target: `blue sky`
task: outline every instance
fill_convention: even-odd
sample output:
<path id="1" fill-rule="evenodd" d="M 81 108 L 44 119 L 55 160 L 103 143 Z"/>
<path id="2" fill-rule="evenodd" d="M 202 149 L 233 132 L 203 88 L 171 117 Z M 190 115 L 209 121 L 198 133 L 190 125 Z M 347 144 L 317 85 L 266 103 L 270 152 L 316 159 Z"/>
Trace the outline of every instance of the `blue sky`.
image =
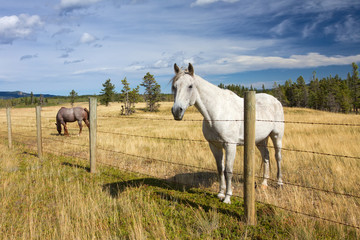
<path id="1" fill-rule="evenodd" d="M 337 74 L 345 79 L 347 73 L 352 71 L 351 62 L 360 63 L 360 1 L 348 0 L 187 0 L 180 1 L 168 0 L 151 1 L 147 0 L 18 0 L 14 1 L 0 0 L 0 90 L 68 95 L 72 89 L 81 94 L 99 94 L 103 83 L 110 78 L 119 92 L 121 88 L 121 79 L 126 77 L 132 88 L 140 84 L 143 76 L 149 71 L 161 86 L 163 92 L 170 92 L 169 81 L 173 75 L 173 63 L 184 66 L 191 62 L 197 74 L 215 84 L 239 84 L 261 88 L 262 84 L 269 88 L 276 82 L 282 84 L 289 79 L 296 80 L 301 74 L 308 83 L 314 70 L 319 78 Z"/>

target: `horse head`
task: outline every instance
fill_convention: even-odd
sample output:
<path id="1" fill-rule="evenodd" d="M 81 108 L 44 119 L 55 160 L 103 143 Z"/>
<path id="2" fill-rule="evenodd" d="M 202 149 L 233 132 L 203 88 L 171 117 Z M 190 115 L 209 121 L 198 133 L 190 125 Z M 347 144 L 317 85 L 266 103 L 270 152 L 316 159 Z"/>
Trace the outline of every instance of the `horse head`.
<path id="1" fill-rule="evenodd" d="M 198 95 L 195 83 L 195 78 L 194 69 L 190 62 L 186 70 L 180 69 L 175 62 L 174 67 L 175 75 L 172 79 L 172 91 L 174 95 L 174 103 L 172 109 L 172 113 L 175 120 L 182 120 L 183 117 L 187 108 L 195 104 L 197 96 Z"/>
<path id="2" fill-rule="evenodd" d="M 61 134 L 61 129 L 62 131 L 61 126 L 61 124 L 57 122 L 55 122 L 56 127 L 57 125 L 57 130 L 59 134 L 60 136 Z"/>

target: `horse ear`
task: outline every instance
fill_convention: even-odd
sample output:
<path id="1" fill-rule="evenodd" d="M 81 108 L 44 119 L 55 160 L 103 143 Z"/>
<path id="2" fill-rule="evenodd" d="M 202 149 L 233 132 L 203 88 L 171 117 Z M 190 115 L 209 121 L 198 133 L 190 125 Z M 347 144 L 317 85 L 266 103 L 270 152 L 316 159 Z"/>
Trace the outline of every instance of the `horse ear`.
<path id="1" fill-rule="evenodd" d="M 178 74 L 180 70 L 176 63 L 175 62 L 174 67 L 175 74 Z"/>
<path id="2" fill-rule="evenodd" d="M 189 63 L 188 67 L 188 71 L 191 76 L 194 76 L 194 69 L 191 63 Z"/>

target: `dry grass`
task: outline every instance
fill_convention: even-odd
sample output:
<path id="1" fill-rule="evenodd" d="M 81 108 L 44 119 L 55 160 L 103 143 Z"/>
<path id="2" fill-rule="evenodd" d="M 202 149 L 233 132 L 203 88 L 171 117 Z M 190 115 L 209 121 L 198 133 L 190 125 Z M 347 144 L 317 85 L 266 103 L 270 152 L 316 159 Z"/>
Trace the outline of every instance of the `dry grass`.
<path id="1" fill-rule="evenodd" d="M 216 190 L 218 185 L 215 170 L 215 162 L 206 142 L 195 142 L 159 139 L 130 136 L 135 135 L 164 138 L 189 139 L 204 140 L 200 121 L 170 121 L 158 119 L 172 119 L 170 111 L 171 103 L 162 103 L 159 113 L 148 113 L 141 110 L 144 105 L 138 104 L 138 112 L 129 118 L 120 116 L 120 104 L 114 102 L 108 107 L 98 105 L 98 160 L 104 163 L 115 165 L 121 168 L 163 178 L 179 180 Z M 360 196 L 360 160 L 293 151 L 283 151 L 283 181 L 307 187 L 312 187 L 340 193 L 345 193 Z M 259 201 L 356 226 L 360 226 L 360 199 L 286 184 L 281 190 L 271 186 L 266 191 L 258 190 L 256 196 Z M 285 127 L 284 148 L 333 154 L 360 157 L 360 151 L 358 145 L 360 141 L 360 127 L 300 124 L 288 123 Z M 87 159 L 88 131 L 84 128 L 82 136 L 77 136 L 78 128 L 76 123 L 69 123 L 71 137 L 57 136 L 55 125 L 55 116 L 59 107 L 44 107 L 42 111 L 43 140 L 44 150 L 57 154 L 74 155 Z M 289 235 L 296 239 L 311 239 L 321 234 L 322 228 L 325 236 L 331 228 L 339 238 L 359 237 L 359 231 L 357 230 L 295 214 L 294 223 Z M 96 193 L 90 196 L 80 195 L 74 199 L 54 201 L 43 214 L 49 214 L 56 204 L 57 211 L 54 217 L 60 222 L 48 236 L 55 236 L 60 238 L 73 237 L 76 231 L 73 225 L 59 224 L 71 221 L 79 211 L 71 208 L 76 202 L 96 203 L 105 199 L 97 199 Z M 360 124 L 360 116 L 329 113 L 306 109 L 288 108 L 285 111 L 285 121 L 341 123 Z M 14 139 L 31 145 L 35 145 L 35 109 L 12 109 L 12 118 Z M 47 175 L 42 177 L 53 179 L 51 191 L 60 194 L 81 192 L 81 186 L 69 184 L 64 189 L 59 189 L 55 177 L 61 176 L 62 172 L 43 173 L 40 168 L 24 176 L 19 181 L 28 183 L 33 178 L 32 174 Z M 147 235 L 138 211 L 129 207 L 127 214 L 131 220 L 131 238 L 140 239 Z M 217 227 L 218 221 L 217 214 L 203 215 L 196 213 L 200 231 Z M 29 231 L 20 236 L 31 236 L 41 228 L 48 228 L 36 222 L 42 216 L 32 214 L 30 209 L 23 209 L 29 212 L 27 222 Z M 155 217 L 153 212 L 146 212 L 147 218 L 152 218 L 155 224 L 161 229 L 154 238 L 164 238 L 166 234 L 165 223 Z M 239 146 L 235 164 L 235 171 L 241 175 L 243 150 Z M 189 108 L 184 119 L 203 119 L 196 109 Z M 241 176 L 235 176 L 234 194 L 242 196 Z M 273 155 L 274 151 L 270 148 L 271 160 L 271 178 L 276 178 L 276 166 Z M 9 174 L 20 167 L 9 162 L 2 166 Z M 28 191 L 44 187 L 42 182 L 28 185 Z M 90 219 L 79 223 L 81 228 L 93 228 Z M 257 152 L 257 175 L 262 176 L 260 156 Z M 0 110 L 0 122 L 6 123 L 5 110 Z M 151 199 L 145 199 L 147 206 L 143 206 L 144 209 L 151 209 Z M 110 203 L 113 199 L 106 199 L 99 209 Z M 126 199 L 120 204 L 131 205 L 131 199 Z M 34 201 L 23 196 L 19 201 Z M 85 218 L 90 217 L 85 211 L 80 214 Z M 43 194 L 50 195 L 48 185 Z M 88 238 L 96 237 L 96 233 L 89 233 Z M 279 211 L 280 214 L 292 214 L 285 211 Z M 42 196 L 34 196 L 40 202 Z M 187 167 L 183 165 L 189 165 L 201 168 Z M 143 156 L 144 158 L 134 157 L 130 155 Z M 2 183 L 6 185 L 11 187 L 11 183 Z"/>

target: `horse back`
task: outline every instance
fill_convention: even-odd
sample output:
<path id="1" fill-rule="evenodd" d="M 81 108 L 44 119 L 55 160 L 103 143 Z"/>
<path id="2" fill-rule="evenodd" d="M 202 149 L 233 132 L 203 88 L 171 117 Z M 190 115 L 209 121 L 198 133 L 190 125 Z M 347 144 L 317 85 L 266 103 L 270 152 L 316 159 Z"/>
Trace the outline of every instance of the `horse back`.
<path id="1" fill-rule="evenodd" d="M 68 122 L 81 121 L 88 116 L 87 115 L 86 111 L 81 107 L 68 108 L 62 107 L 58 112 L 56 119 L 61 122 Z"/>

